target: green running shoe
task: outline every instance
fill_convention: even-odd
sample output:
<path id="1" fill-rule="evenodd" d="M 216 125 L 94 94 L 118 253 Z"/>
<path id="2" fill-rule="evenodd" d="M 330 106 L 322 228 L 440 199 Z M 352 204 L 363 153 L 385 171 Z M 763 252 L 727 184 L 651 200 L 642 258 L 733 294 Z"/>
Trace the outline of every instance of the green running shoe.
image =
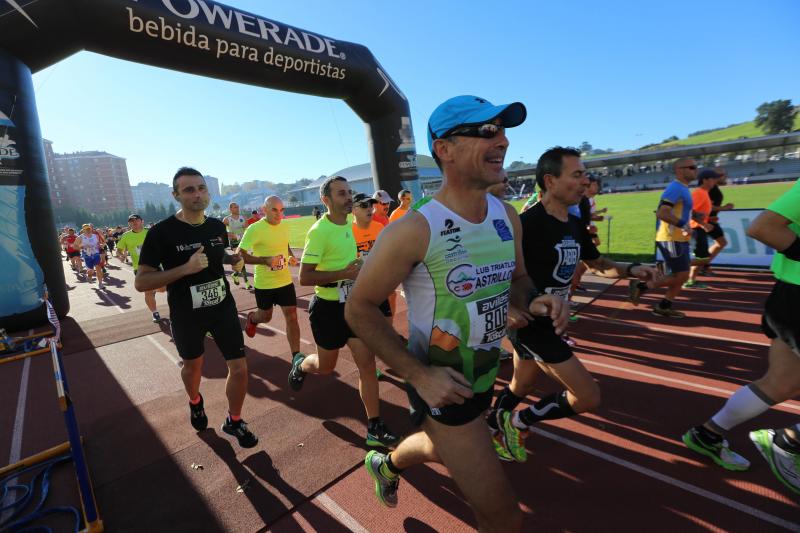
<path id="1" fill-rule="evenodd" d="M 375 482 L 375 492 L 376 496 L 383 505 L 387 507 L 393 508 L 397 506 L 397 491 L 400 479 L 399 475 L 392 475 L 385 466 L 387 455 L 372 450 L 365 456 L 365 466 L 369 474 Z"/>
<path id="2" fill-rule="evenodd" d="M 771 429 L 763 429 L 749 432 L 749 437 L 769 465 L 775 477 L 791 490 L 795 493 L 800 494 L 800 455 L 789 452 L 774 444 L 775 431 Z"/>
<path id="3" fill-rule="evenodd" d="M 718 465 L 728 470 L 735 471 L 746 471 L 750 466 L 750 462 L 745 458 L 730 449 L 727 440 L 723 440 L 717 444 L 707 444 L 700 439 L 696 428 L 691 428 L 682 436 L 682 440 L 687 447 L 695 452 L 710 458 Z"/>
<path id="4" fill-rule="evenodd" d="M 514 412 L 510 410 L 499 409 L 497 412 L 497 419 L 498 425 L 505 447 L 515 461 L 522 463 L 526 462 L 527 458 L 527 451 L 525 447 L 525 440 L 528 435 L 528 430 L 521 430 L 513 425 L 512 421 Z"/>
<path id="5" fill-rule="evenodd" d="M 506 448 L 503 439 L 502 434 L 498 431 L 492 432 L 492 442 L 496 453 L 498 457 L 501 461 L 508 462 L 513 462 L 514 458 Z"/>

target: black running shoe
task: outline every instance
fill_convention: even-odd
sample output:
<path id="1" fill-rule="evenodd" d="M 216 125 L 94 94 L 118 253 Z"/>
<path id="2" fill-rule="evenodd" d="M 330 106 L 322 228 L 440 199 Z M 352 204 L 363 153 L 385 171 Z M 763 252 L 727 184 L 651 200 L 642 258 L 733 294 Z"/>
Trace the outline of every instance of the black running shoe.
<path id="1" fill-rule="evenodd" d="M 235 422 L 227 418 L 226 419 L 221 428 L 224 433 L 236 437 L 240 446 L 244 448 L 251 448 L 256 446 L 258 442 L 258 438 L 249 430 L 246 423 L 241 419 Z"/>
<path id="2" fill-rule="evenodd" d="M 153 323 L 157 323 L 161 321 L 161 317 L 159 312 L 157 311 L 152 313 L 152 321 Z"/>
<path id="3" fill-rule="evenodd" d="M 205 430 L 208 425 L 208 419 L 204 410 L 204 404 L 202 396 L 198 404 L 194 405 L 190 403 L 190 421 L 195 430 L 200 431 Z"/>
<path id="4" fill-rule="evenodd" d="M 366 440 L 366 444 L 369 446 L 380 446 L 391 449 L 395 448 L 401 439 L 390 431 L 382 420 L 379 420 L 372 428 L 368 428 Z"/>
<path id="5" fill-rule="evenodd" d="M 301 365 L 306 356 L 301 353 L 297 353 L 293 358 L 291 369 L 288 378 L 288 384 L 294 391 L 298 391 L 302 388 L 304 379 L 306 373 L 301 370 Z"/>

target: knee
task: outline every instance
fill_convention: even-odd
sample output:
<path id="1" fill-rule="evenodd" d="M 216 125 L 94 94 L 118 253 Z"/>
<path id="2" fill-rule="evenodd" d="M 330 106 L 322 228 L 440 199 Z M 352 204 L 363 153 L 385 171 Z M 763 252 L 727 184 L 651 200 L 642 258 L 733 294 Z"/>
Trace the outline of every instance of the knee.
<path id="1" fill-rule="evenodd" d="M 246 379 L 248 373 L 246 360 L 243 358 L 240 359 L 229 361 L 228 366 L 228 373 L 230 378 L 235 379 Z"/>
<path id="2" fill-rule="evenodd" d="M 686 282 L 689 278 L 690 271 L 686 271 L 675 274 L 675 285 L 681 285 Z"/>
<path id="3" fill-rule="evenodd" d="M 596 382 L 592 381 L 592 386 L 583 391 L 581 395 L 578 399 L 578 403 L 575 407 L 576 412 L 594 411 L 599 407 L 602 401 L 602 397 L 600 388 Z"/>
<path id="4" fill-rule="evenodd" d="M 269 322 L 272 318 L 272 309 L 267 310 L 263 310 L 259 309 L 256 318 L 261 322 Z"/>
<path id="5" fill-rule="evenodd" d="M 287 322 L 292 321 L 297 321 L 297 312 L 296 307 L 290 307 L 288 308 L 282 308 L 283 313 L 285 318 Z"/>

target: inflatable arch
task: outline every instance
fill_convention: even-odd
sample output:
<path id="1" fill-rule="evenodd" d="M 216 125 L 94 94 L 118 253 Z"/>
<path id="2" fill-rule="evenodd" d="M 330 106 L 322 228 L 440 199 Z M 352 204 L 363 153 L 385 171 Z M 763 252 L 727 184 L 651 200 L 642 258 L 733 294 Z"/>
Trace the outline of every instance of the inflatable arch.
<path id="1" fill-rule="evenodd" d="M 0 327 L 15 331 L 45 323 L 45 311 L 41 302 L 42 286 L 45 281 L 59 316 L 67 315 L 69 305 L 49 194 L 42 141 L 31 78 L 32 74 L 82 50 L 174 70 L 247 84 L 344 100 L 365 123 L 375 186 L 395 194 L 404 187 L 420 194 L 408 100 L 366 47 L 316 34 L 208 0 L 0 0 Z"/>

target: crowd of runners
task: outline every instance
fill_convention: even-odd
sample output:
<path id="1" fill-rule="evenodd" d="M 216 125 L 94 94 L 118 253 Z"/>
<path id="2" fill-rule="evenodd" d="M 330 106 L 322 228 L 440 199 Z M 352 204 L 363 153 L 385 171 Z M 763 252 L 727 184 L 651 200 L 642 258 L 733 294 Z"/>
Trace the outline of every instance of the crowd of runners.
<path id="1" fill-rule="evenodd" d="M 234 202 L 223 221 L 204 215 L 210 199 L 202 173 L 185 166 L 173 176 L 173 193 L 181 210 L 145 231 L 140 216 L 131 214 L 129 232 L 67 229 L 61 239 L 74 270 L 103 285 L 103 248 L 132 256 L 136 290 L 143 291 L 156 320 L 154 293 L 166 286 L 173 340 L 183 363 L 181 374 L 189 402 L 190 423 L 199 432 L 209 425 L 200 391 L 205 337 L 212 336 L 227 364 L 228 415 L 220 427 L 243 447 L 255 447 L 259 441 L 242 417 L 248 376 L 243 336 L 255 337 L 258 326 L 272 321 L 274 306 L 280 306 L 285 322 L 291 365 L 287 380 L 296 395 L 310 376 L 334 372 L 342 348 L 348 347 L 359 372 L 359 393 L 365 410 L 367 447 L 365 465 L 381 504 L 396 506 L 402 471 L 425 462 L 443 463 L 473 509 L 481 530 L 514 531 L 521 527 L 522 513 L 499 460 L 525 462 L 529 430 L 541 421 L 575 416 L 600 406 L 601 389 L 573 351 L 574 342 L 565 334 L 571 317 L 570 300 L 586 271 L 608 278 L 629 278 L 629 301 L 638 306 L 643 293 L 664 292 L 651 311 L 663 320 L 679 320 L 686 316 L 673 305 L 681 290 L 705 287 L 697 276 L 710 273 L 710 264 L 726 244 L 717 213 L 734 207 L 723 202 L 724 168 L 699 170 L 695 160 L 682 158 L 673 163 L 675 178 L 653 207 L 658 223 L 655 240 L 664 267 L 614 261 L 598 252 L 599 238 L 594 224 L 603 217 L 594 200 L 601 183 L 587 172 L 578 149 L 555 147 L 542 154 L 536 166 L 537 198 L 519 214 L 502 200 L 508 180 L 502 165 L 509 145 L 507 130 L 523 124 L 527 111 L 521 102 L 497 106 L 475 96 L 458 96 L 436 107 L 427 124 L 428 146 L 443 175 L 443 186 L 432 196 L 414 200 L 410 190 L 399 191 L 396 210 L 389 212 L 393 198 L 385 191 L 354 195 L 345 177 L 331 176 L 319 187 L 324 207 L 307 233 L 301 257 L 291 249 L 282 200 L 277 195 L 265 198 L 262 217 L 245 218 Z M 800 209 L 800 182 L 756 218 L 748 234 L 776 249 L 773 271 L 778 281 L 766 304 L 762 329 L 772 341 L 767 375 L 736 392 L 717 413 L 682 436 L 687 447 L 729 470 L 746 470 L 750 462 L 729 448 L 724 433 L 800 392 Z M 779 481 L 800 494 L 800 425 L 791 428 L 756 430 L 749 435 Z M 377 356 L 406 382 L 414 433 L 402 436 L 391 430 L 381 418 Z M 298 285 L 315 287 L 307 314 L 317 349 L 311 354 L 301 352 L 295 284 L 289 267 L 299 266 Z M 224 266 L 231 266 L 233 284 L 254 290 L 257 309 L 248 313 L 243 329 Z M 513 379 L 497 395 L 494 388 L 505 337 L 513 347 Z M 538 399 L 522 409 L 542 372 L 560 384 L 563 390 Z M 392 324 L 398 297 L 407 300 L 408 337 L 402 337 Z"/>

